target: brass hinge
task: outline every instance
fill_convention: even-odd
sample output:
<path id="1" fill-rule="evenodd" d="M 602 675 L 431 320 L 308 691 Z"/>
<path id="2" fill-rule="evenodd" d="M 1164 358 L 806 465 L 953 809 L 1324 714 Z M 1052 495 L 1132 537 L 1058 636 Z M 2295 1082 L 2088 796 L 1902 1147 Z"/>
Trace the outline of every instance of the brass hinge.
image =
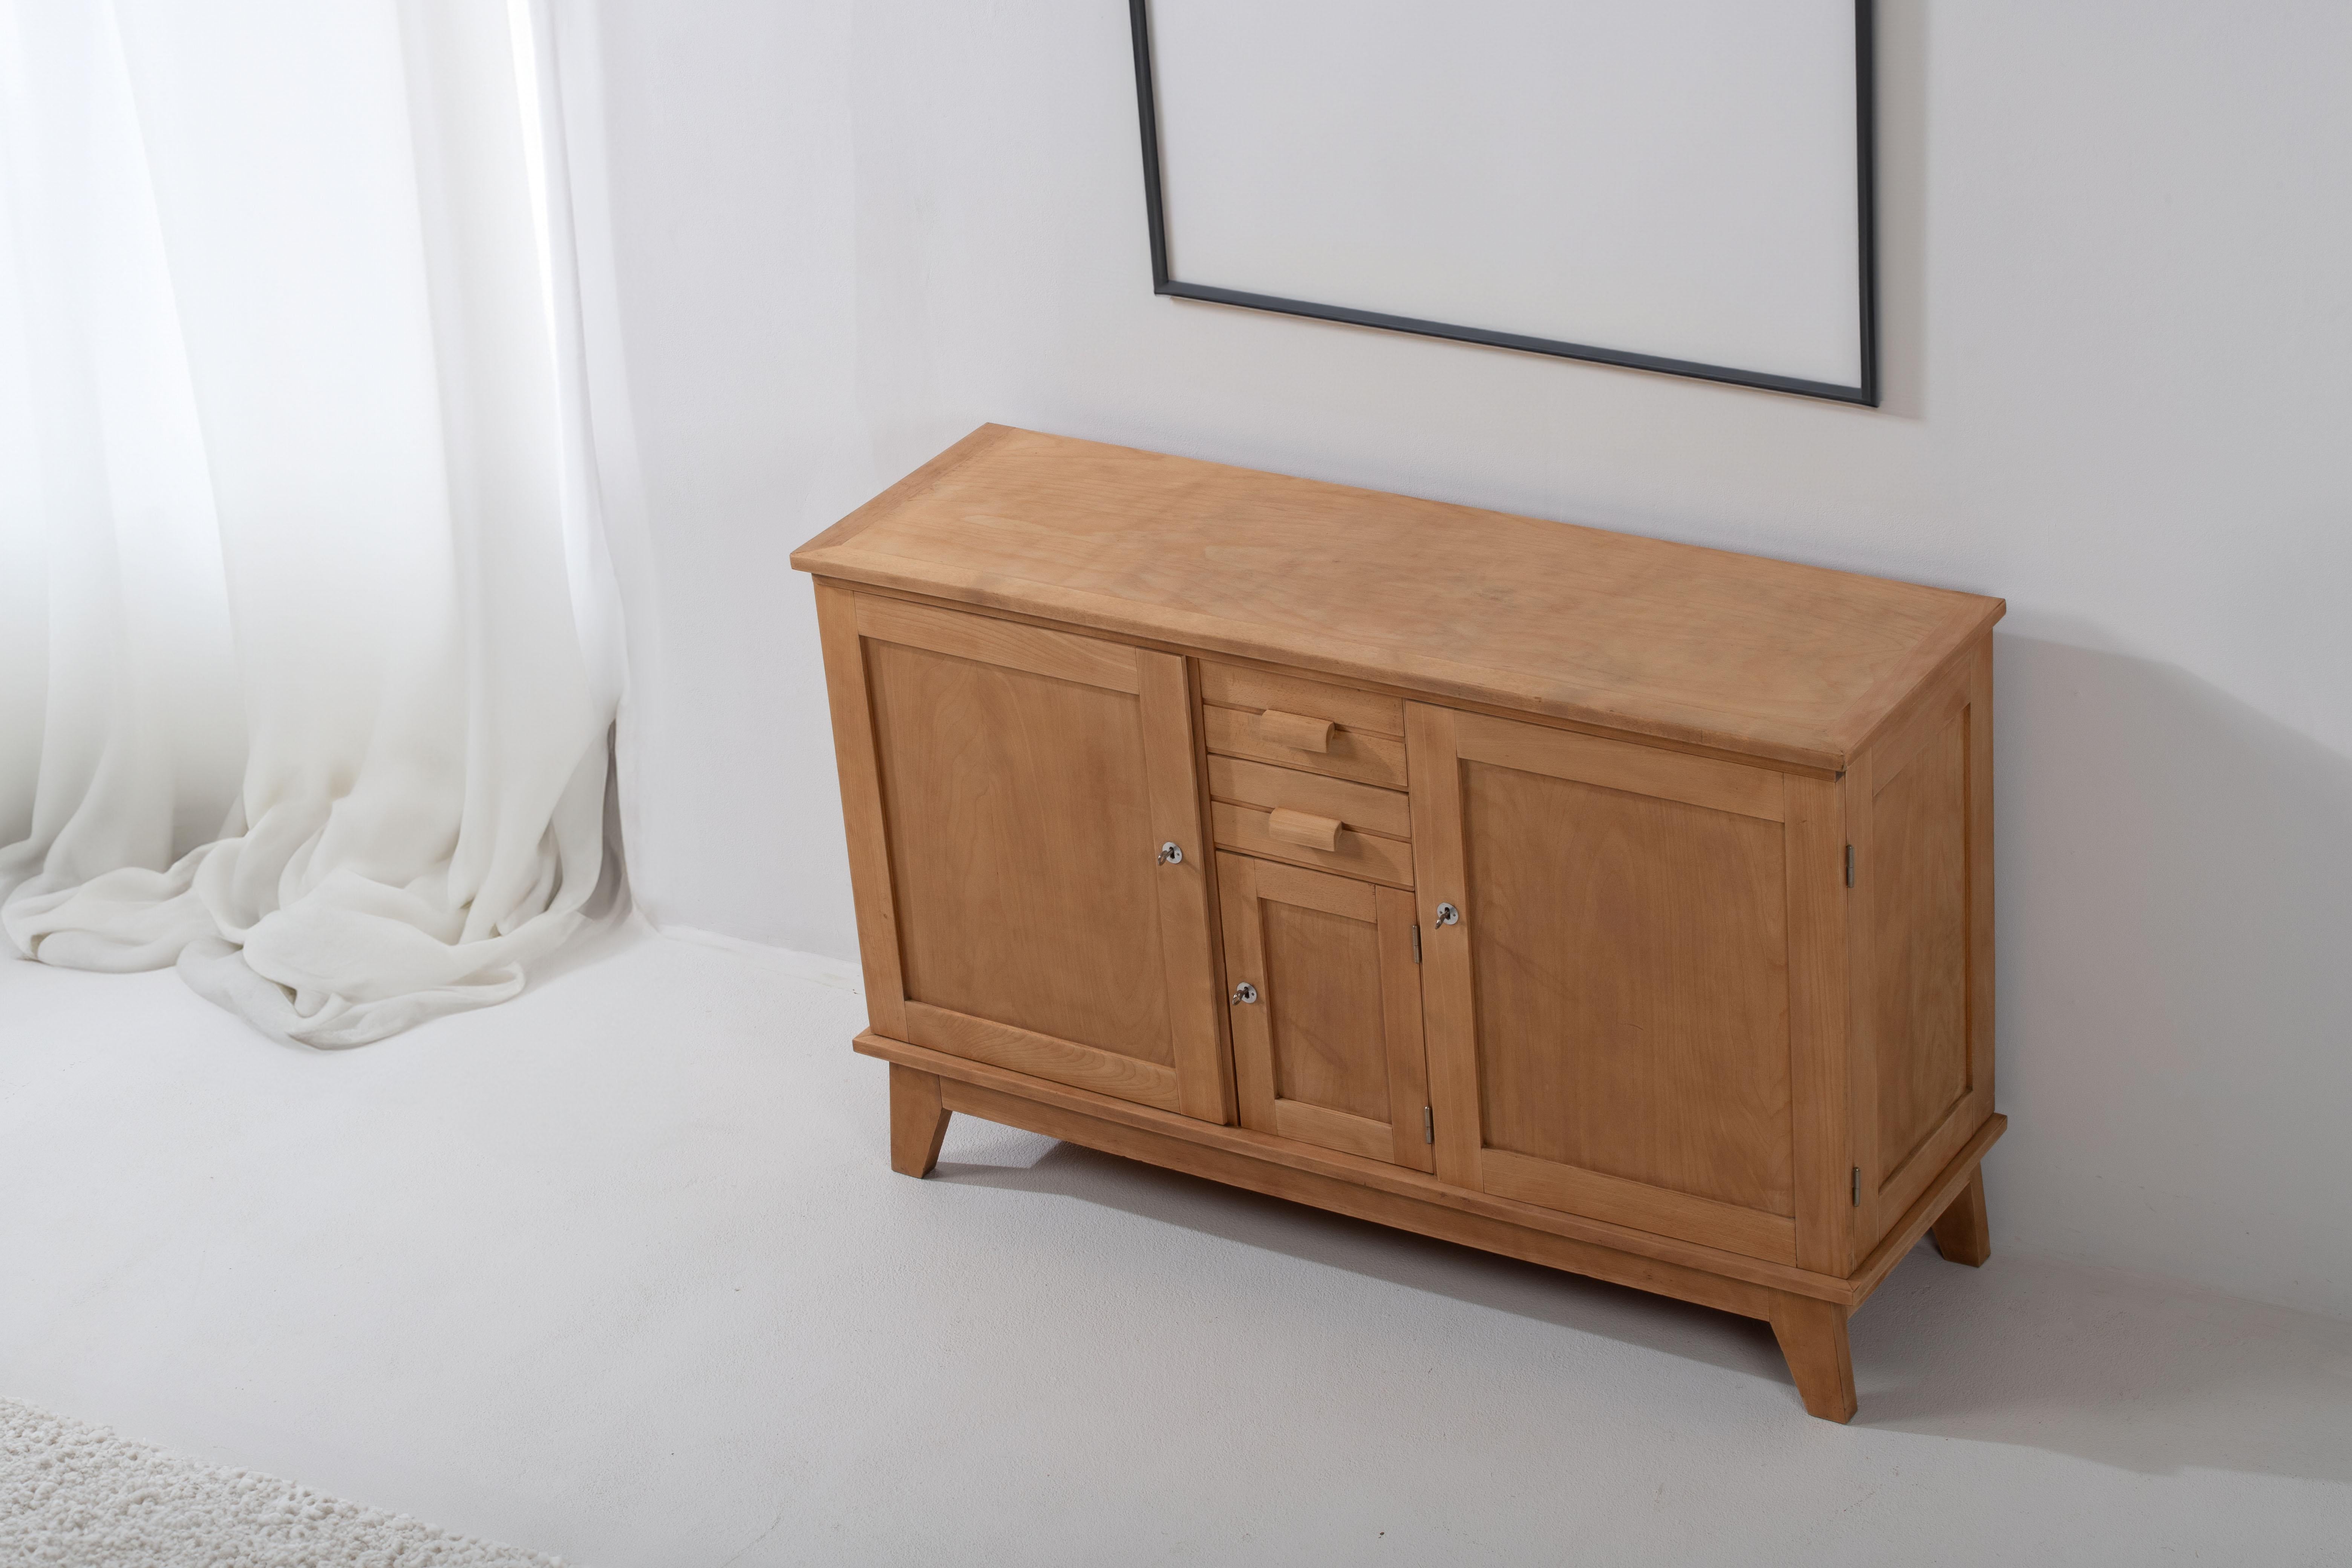
<path id="1" fill-rule="evenodd" d="M 1856 858 L 1854 845 L 1847 844 L 1844 847 L 1843 869 L 1844 873 L 1844 885 L 1850 889 L 1855 885 Z"/>
<path id="2" fill-rule="evenodd" d="M 1424 1144 L 1433 1144 L 1433 1111 L 1432 1107 L 1425 1105 L 1423 1109 Z"/>
<path id="3" fill-rule="evenodd" d="M 1417 965 L 1423 962 L 1421 928 L 1416 922 L 1412 928 L 1412 960 Z"/>
<path id="4" fill-rule="evenodd" d="M 1852 1167 L 1850 1185 L 1851 1205 L 1856 1208 L 1859 1206 L 1859 1193 L 1860 1173 L 1859 1166 Z"/>

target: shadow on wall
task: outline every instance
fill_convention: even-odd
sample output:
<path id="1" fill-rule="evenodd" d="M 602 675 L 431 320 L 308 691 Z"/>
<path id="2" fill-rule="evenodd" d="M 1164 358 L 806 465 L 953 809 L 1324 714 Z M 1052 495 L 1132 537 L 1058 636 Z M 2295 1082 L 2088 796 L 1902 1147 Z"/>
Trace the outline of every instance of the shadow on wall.
<path id="1" fill-rule="evenodd" d="M 1987 1165 L 1997 1247 L 2130 1267 L 2344 1319 L 2352 1312 L 2352 762 L 2178 668 L 2037 637 L 1997 636 L 1999 1100 L 2012 1127 Z"/>

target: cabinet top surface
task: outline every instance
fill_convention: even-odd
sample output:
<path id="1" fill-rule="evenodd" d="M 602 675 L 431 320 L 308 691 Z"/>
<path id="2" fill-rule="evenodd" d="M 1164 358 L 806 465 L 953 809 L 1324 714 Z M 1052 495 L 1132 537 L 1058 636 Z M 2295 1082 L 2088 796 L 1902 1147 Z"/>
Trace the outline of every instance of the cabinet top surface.
<path id="1" fill-rule="evenodd" d="M 1979 637 L 2005 609 L 1993 598 L 986 425 L 794 552 L 799 570 L 1216 653 L 1664 737 L 1801 765 L 1841 769 L 1886 716 L 1951 653 Z"/>

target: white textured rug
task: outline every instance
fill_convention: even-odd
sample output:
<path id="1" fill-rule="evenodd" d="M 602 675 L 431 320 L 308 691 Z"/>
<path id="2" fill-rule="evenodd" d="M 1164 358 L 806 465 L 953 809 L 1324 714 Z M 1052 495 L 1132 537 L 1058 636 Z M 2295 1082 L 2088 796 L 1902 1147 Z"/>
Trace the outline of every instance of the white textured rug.
<path id="1" fill-rule="evenodd" d="M 449 1534 L 411 1518 L 350 1503 L 271 1476 L 205 1465 L 117 1436 L 110 1431 L 0 1398 L 0 1565 L 12 1568 L 550 1568 L 561 1560 L 512 1547 Z"/>

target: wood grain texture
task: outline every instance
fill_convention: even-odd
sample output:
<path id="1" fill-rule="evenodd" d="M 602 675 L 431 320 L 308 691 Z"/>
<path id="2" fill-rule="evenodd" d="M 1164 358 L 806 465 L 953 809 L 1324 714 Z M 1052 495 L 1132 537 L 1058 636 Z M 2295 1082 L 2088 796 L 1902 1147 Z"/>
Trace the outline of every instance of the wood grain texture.
<path id="1" fill-rule="evenodd" d="M 932 1071 L 947 1081 L 983 1086 L 1049 1105 L 1076 1109 L 1091 1117 L 1171 1134 L 1181 1140 L 1307 1172 L 1336 1177 L 1519 1226 L 1722 1276 L 1726 1279 L 1853 1306 L 1864 1300 L 1884 1274 L 1847 1279 L 1454 1186 L 1436 1177 L 1381 1162 L 1307 1145 L 1244 1127 L 1220 1126 L 877 1035 L 868 1029 L 855 1037 L 853 1047 L 858 1053 Z M 1973 1161 L 1998 1133 L 1998 1117 L 1965 1155 Z M 1933 1215 L 1921 1215 L 1915 1243 Z M 1967 1175 L 1961 1169 L 1951 1190 Z"/>
<path id="2" fill-rule="evenodd" d="M 1963 1117 L 1979 1121 L 1994 1114 L 1996 1072 L 1996 997 L 1994 776 L 1994 661 L 1992 639 L 1989 632 L 1979 639 L 1972 651 L 1969 710 L 1969 849 L 1968 918 L 1971 1091 Z"/>
<path id="3" fill-rule="evenodd" d="M 1898 774 L 1920 748 L 1936 738 L 1969 700 L 1974 676 L 1978 644 L 1957 649 L 1917 692 L 1905 700 L 1869 744 L 1875 777 L 1883 782 Z"/>
<path id="4" fill-rule="evenodd" d="M 1185 1113 L 1223 1123 L 1234 1116 L 1231 1079 L 1227 1067 L 1211 934 L 1210 859 L 1202 826 L 1192 719 L 1195 709 L 1186 659 L 1159 652 L 1135 651 L 1139 710 L 1150 817 L 1147 845 L 1175 843 L 1186 852 L 1181 862 L 1154 866 L 1152 878 L 1158 900 L 1158 931 L 1170 1020 L 1171 1050 Z M 1087 889 L 1082 883 L 1065 891 L 1083 902 Z"/>
<path id="5" fill-rule="evenodd" d="M 1457 749 L 1462 759 L 1775 822 L 1783 817 L 1782 776 L 1771 771 L 1697 758 L 1657 748 L 1465 713 L 1456 716 Z"/>
<path id="6" fill-rule="evenodd" d="M 1276 1100 L 1274 1131 L 1283 1137 L 1375 1160 L 1391 1160 L 1393 1152 L 1393 1129 L 1385 1119 L 1374 1120 L 1301 1100 L 1281 1099 Z"/>
<path id="7" fill-rule="evenodd" d="M 1881 1155 L 1891 1177 L 1915 1154 L 1964 1098 L 1969 1087 L 1967 820 L 1967 734 L 1964 708 L 1911 757 L 1900 773 L 1875 780 L 1870 888 L 1877 972 L 1877 1106 Z"/>
<path id="8" fill-rule="evenodd" d="M 1843 1299 L 1856 1305 L 1867 1300 L 1978 1172 L 1984 1155 L 2006 1131 L 2007 1118 L 1997 1113 L 1989 1117 L 1967 1140 L 1907 1210 L 1892 1219 L 1877 1243 L 1847 1279 Z"/>
<path id="9" fill-rule="evenodd" d="M 1332 720 L 1265 710 L 1257 715 L 1255 735 L 1269 745 L 1282 749 L 1321 754 L 1328 752 L 1335 725 Z"/>
<path id="10" fill-rule="evenodd" d="M 1883 1240 L 1885 1225 L 1901 1212 L 1880 1202 L 1885 1173 L 1879 1144 L 1877 962 L 1871 891 L 1875 868 L 1873 819 L 1873 757 L 1866 749 L 1854 762 L 1843 784 L 1847 842 L 1856 850 L 1855 879 L 1844 900 L 1847 955 L 1847 1035 L 1846 1038 L 1847 1131 L 1852 1161 L 1851 1268 L 1859 1267 Z"/>
<path id="11" fill-rule="evenodd" d="M 1489 1145 L 1480 1155 L 1483 1191 L 1527 1203 L 1610 1220 L 1614 1223 L 1790 1265 L 1797 1262 L 1795 1226 L 1790 1217 L 1719 1202 L 1561 1163 L 1534 1158 Z"/>
<path id="12" fill-rule="evenodd" d="M 1349 828 L 1404 839 L 1411 836 L 1409 806 L 1405 794 L 1263 763 L 1213 755 L 1208 765 L 1213 798 L 1270 809 L 1283 809 L 1339 820 Z"/>
<path id="13" fill-rule="evenodd" d="M 812 573 L 1053 617 L 1071 625 L 1579 720 L 1816 767 L 1840 769 L 1914 685 L 2002 614 L 1999 600 L 1027 432 L 989 429 L 969 439 L 953 461 L 794 552 L 793 565 Z M 1292 700 L 1235 703 L 1212 694 L 1212 702 L 1315 713 Z"/>
<path id="14" fill-rule="evenodd" d="M 1856 700 L 1847 717 L 1852 721 L 1840 727 L 1848 737 L 1849 756 L 1877 743 L 1883 731 L 1961 650 L 1990 637 L 1991 626 L 2005 612 L 2005 603 L 1961 595 L 1944 625 L 1915 644 L 1903 659 L 1883 671 L 1875 683 Z M 1988 603 L 1998 606 L 1989 617 L 1979 611 Z"/>
<path id="15" fill-rule="evenodd" d="M 1851 896 L 1843 882 L 1844 816 L 1842 786 L 1836 783 L 1790 777 L 1787 780 L 1784 879 L 1788 915 L 1790 1037 L 1795 1214 L 1800 1265 L 1824 1272 L 1843 1273 L 1853 1258 L 1851 1107 L 1847 1077 L 1847 1006 L 1846 904 Z"/>
<path id="16" fill-rule="evenodd" d="M 1416 914 L 1423 934 L 1423 991 L 1426 1048 L 1435 1128 L 1435 1174 L 1444 1183 L 1475 1190 L 1480 1189 L 1479 1162 L 1484 1141 L 1481 1121 L 1475 991 L 1469 929 L 1465 924 L 1439 925 L 1436 912 L 1442 903 L 1463 904 L 1468 897 L 1462 827 L 1461 766 L 1455 745 L 1455 713 L 1442 707 L 1413 702 L 1406 708 L 1407 741 L 1411 767 Z"/>
<path id="17" fill-rule="evenodd" d="M 857 596 L 857 630 L 866 637 L 1130 694 L 1139 690 L 1137 653 L 1129 647 L 988 617 L 942 610 L 871 595 Z"/>
<path id="18" fill-rule="evenodd" d="M 1363 881 L 1270 861 L 1251 861 L 1259 897 L 1326 912 L 1369 924 L 1378 921 L 1381 889 Z"/>
<path id="19" fill-rule="evenodd" d="M 1385 1124 L 1389 1121 L 1388 1069 L 1377 925 L 1266 899 L 1261 894 L 1258 911 L 1264 932 L 1266 969 L 1264 1004 L 1272 1014 L 1276 1099 L 1307 1102 Z"/>
<path id="20" fill-rule="evenodd" d="M 1173 1111 L 1183 1110 L 1176 1073 L 1171 1068 L 1087 1045 L 911 1001 L 906 1010 L 911 1043 L 1029 1075 Z"/>
<path id="21" fill-rule="evenodd" d="M 1268 829 L 1269 811 L 1217 801 L 1211 806 L 1214 842 L 1222 847 L 1395 886 L 1409 887 L 1412 884 L 1412 856 L 1410 843 L 1376 835 L 1349 831 L 1340 834 L 1336 851 L 1328 852 L 1284 842 L 1275 837 Z"/>
<path id="22" fill-rule="evenodd" d="M 854 912 L 869 1019 L 877 1030 L 905 1036 L 904 993 L 888 847 L 863 644 L 856 628 L 855 595 L 822 583 L 814 590 L 852 879 Z"/>
<path id="23" fill-rule="evenodd" d="M 1258 716 L 1244 710 L 1210 706 L 1202 710 L 1207 747 L 1213 753 L 1261 761 L 1397 790 L 1407 786 L 1404 746 L 1400 739 L 1342 728 L 1333 729 L 1328 745 L 1320 752 L 1304 752 L 1266 741 L 1257 727 Z"/>
<path id="24" fill-rule="evenodd" d="M 1979 1268 L 1990 1257 L 1988 1215 L 1980 1166 L 1934 1222 L 1930 1229 L 1940 1255 L 1947 1260 Z"/>
<path id="25" fill-rule="evenodd" d="M 1809 1415 L 1842 1425 L 1851 1420 L 1858 1408 L 1847 1327 L 1848 1310 L 1831 1303 L 1801 1296 L 1781 1295 L 1771 1303 L 1769 1320 Z"/>
<path id="26" fill-rule="evenodd" d="M 1448 695 L 1443 700 L 1452 710 L 1618 741 L 1632 741 L 1647 747 L 1748 766 L 1765 766 L 1787 775 L 1834 781 L 1843 770 L 1828 765 L 1761 756 L 1753 751 L 1735 751 L 1673 737 L 1629 731 L 1622 726 L 1521 708 L 1508 708 L 1475 698 Z M 977 611 L 971 604 L 885 584 L 819 577 L 815 580 L 856 592 L 860 596 L 893 599 L 960 613 L 979 613 L 1007 621 L 1057 631 L 1071 630 L 1070 622 L 1021 609 L 992 606 Z M 1396 677 L 1350 673 L 1345 689 L 1402 704 L 1433 699 L 1432 691 L 1396 685 Z M 1121 632 L 1116 640 L 1141 648 L 1198 658 L 1202 651 L 1196 646 Z M 1216 662 L 1230 662 L 1232 668 L 1299 679 L 1294 668 L 1248 660 L 1247 655 L 1221 655 Z M 1233 708 L 1254 723 L 1257 710 Z M 1109 636 L 1087 626 L 1082 635 L 1098 638 Z M 1309 766 L 1303 757 L 1286 765 Z M 1329 684 L 1319 677 L 1313 684 Z"/>
<path id="27" fill-rule="evenodd" d="M 1276 840 L 1286 845 L 1328 853 L 1337 853 L 1343 823 L 1338 818 L 1314 816 L 1285 808 L 1275 808 L 1268 815 L 1266 831 Z"/>
<path id="28" fill-rule="evenodd" d="M 1412 895 L 1400 889 L 1373 889 L 1380 942 L 1384 1036 L 1388 1047 L 1391 1157 L 1399 1163 L 1427 1172 L 1434 1169 L 1434 1148 L 1424 1119 L 1430 1109 L 1421 982 L 1422 965 L 1415 955 L 1415 906 Z"/>
<path id="29" fill-rule="evenodd" d="M 1218 863 L 1231 978 L 1255 984 L 1258 1000 L 1232 1006 L 1243 1125 L 1344 1152 L 1427 1169 L 1431 1161 L 1420 1133 L 1423 1080 L 1418 984 L 1410 952 L 1411 898 L 1398 890 L 1221 852 Z"/>
<path id="30" fill-rule="evenodd" d="M 1172 1068 L 1175 1058 L 1159 910 L 1163 879 L 1139 708 L 1133 696 L 898 645 L 867 643 L 907 997 L 937 1006 Z"/>
<path id="31" fill-rule="evenodd" d="M 921 1179 L 934 1170 L 951 1114 L 942 1105 L 940 1081 L 937 1075 L 892 1063 L 889 1074 L 889 1108 L 892 1169 L 899 1173 Z"/>
<path id="32" fill-rule="evenodd" d="M 1872 855 L 1886 874 L 1873 882 L 1867 898 L 1880 1012 L 1872 1023 L 1872 1062 L 1880 1106 L 1878 1215 L 1907 1213 L 1992 1112 L 1992 641 L 1987 637 L 1954 665 L 1959 680 L 1943 679 L 1914 707 L 1925 715 L 1899 717 L 1863 757 L 1872 776 Z M 1884 745 L 1903 749 L 1903 768 L 1890 782 L 1878 751 Z M 1957 1098 L 1932 1109 L 1957 1083 Z M 1938 952 L 1937 942 L 1952 942 L 1952 952 Z"/>
<path id="33" fill-rule="evenodd" d="M 1402 736 L 1402 705 L 1396 698 L 1271 671 L 1202 660 L 1202 687 L 1204 702 L 1258 714 L 1269 709 L 1326 721 L 1359 732 L 1391 737 Z"/>
<path id="34" fill-rule="evenodd" d="M 1463 909 L 1475 980 L 1477 1066 L 1486 1146 L 1777 1216 L 1794 1215 L 1782 833 L 1778 824 L 1469 762 L 1463 768 L 1461 827 L 1468 871 Z"/>
<path id="35" fill-rule="evenodd" d="M 1218 1005 L 1186 663 L 1176 656 L 1123 649 L 1130 673 L 1116 686 L 869 637 L 864 643 L 877 782 L 889 859 L 889 889 L 904 1034 L 921 1039 L 916 1004 L 972 1021 L 958 1031 L 932 1019 L 930 1037 L 948 1047 L 1021 1054 L 1036 1070 L 1099 1087 L 1116 1084 L 1156 1105 L 1174 1082 L 1182 1110 L 1213 1121 L 1229 1119 L 1231 1096 Z M 1157 846 L 1171 839 L 1193 848 L 1188 864 L 1157 864 Z M 971 653 L 1003 653 L 1004 642 L 950 630 Z M 1013 650 L 1035 664 L 1036 644 Z"/>
<path id="36" fill-rule="evenodd" d="M 1215 856 L 1240 1124 L 1265 1132 L 1277 1130 L 1272 1014 L 1263 999 L 1268 971 L 1259 910 L 1258 874 L 1273 864 L 1219 851 Z M 1245 983 L 1258 989 L 1261 998 L 1256 1003 L 1241 1003 L 1234 989 Z"/>

